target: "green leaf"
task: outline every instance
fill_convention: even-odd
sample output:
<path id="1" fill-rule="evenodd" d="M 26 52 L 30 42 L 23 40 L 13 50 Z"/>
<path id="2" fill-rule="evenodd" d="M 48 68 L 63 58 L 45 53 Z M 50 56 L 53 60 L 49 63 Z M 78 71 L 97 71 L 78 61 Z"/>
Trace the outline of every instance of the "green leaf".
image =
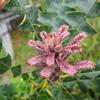
<path id="1" fill-rule="evenodd" d="M 100 76 L 100 70 L 98 71 L 94 71 L 82 73 L 78 74 L 78 77 L 86 76 L 90 78 L 93 78 L 94 76 L 94 78 L 98 76 L 99 74 Z"/>
<path id="2" fill-rule="evenodd" d="M 0 38 L 0 53 L 2 48 L 2 42 Z"/>
<path id="3" fill-rule="evenodd" d="M 27 28 L 27 29 L 24 29 L 24 31 L 27 31 L 27 30 L 34 31 L 34 22 L 37 20 L 37 17 L 38 17 L 38 8 L 34 6 L 31 0 L 10 0 L 10 2 L 6 5 L 6 9 L 8 9 L 9 11 L 11 11 L 17 14 L 20 14 L 21 16 L 25 16 L 24 22 L 20 24 L 25 24 L 25 25 L 22 26 L 26 26 L 26 23 L 24 23 L 26 21 L 26 22 L 29 22 L 27 24 L 29 24 L 29 29 L 26 27 L 25 28 Z M 23 28 L 22 29 L 23 29 Z"/>
<path id="4" fill-rule="evenodd" d="M 95 17 L 93 18 L 97 17 L 100 17 L 100 3 L 96 2 L 95 3 L 91 9 L 90 10 L 88 14 L 88 17 Z"/>
<path id="5" fill-rule="evenodd" d="M 64 85 L 67 86 L 67 88 L 72 88 L 77 82 L 80 85 L 81 83 L 84 84 L 84 86 L 80 88 L 83 88 L 84 87 L 84 88 L 89 88 L 90 87 L 90 84 L 92 80 L 92 82 L 94 82 L 100 78 L 99 74 L 100 75 L 100 64 L 96 66 L 96 67 L 94 71 L 91 71 L 91 70 L 85 71 L 78 74 L 76 77 L 68 77 L 66 79 L 64 79 Z M 80 83 L 80 82 L 82 82 Z"/>
<path id="6" fill-rule="evenodd" d="M 100 94 L 100 78 L 99 78 L 95 80 L 94 79 L 93 83 L 96 87 L 96 89 Z"/>
<path id="7" fill-rule="evenodd" d="M 80 32 L 84 31 L 88 33 L 96 33 L 96 32 L 88 23 L 86 18 L 85 16 L 84 18 L 85 14 L 78 12 L 72 12 L 74 13 L 70 13 L 66 14 L 66 16 L 65 21 L 74 28 L 75 28 Z"/>
<path id="8" fill-rule="evenodd" d="M 38 10 L 35 6 L 34 8 L 34 5 L 26 9 L 22 9 L 25 11 L 23 11 L 27 18 L 30 24 L 31 22 L 32 24 L 37 20 L 38 14 Z M 31 12 L 31 13 L 30 14 L 30 12 Z"/>
<path id="9" fill-rule="evenodd" d="M 82 13 L 76 12 L 72 12 L 74 13 L 68 13 L 64 15 L 66 16 L 60 16 L 62 17 L 59 16 L 55 13 L 41 13 L 38 19 L 38 21 L 39 21 L 44 24 L 48 24 L 48 25 L 52 26 L 53 29 L 56 30 L 63 24 L 67 23 L 68 24 L 74 28 L 79 32 L 86 31 L 84 32 L 91 33 L 96 33 L 96 32 L 88 23 L 85 17 L 85 20 L 84 18 L 84 14 Z"/>
<path id="10" fill-rule="evenodd" d="M 42 25 L 46 25 L 52 27 L 53 30 L 57 30 L 62 24 L 68 24 L 73 28 L 74 28 L 79 32 L 84 31 L 91 34 L 92 33 L 96 33 L 96 32 L 88 22 L 87 19 L 91 17 L 93 17 L 94 18 L 99 16 L 100 14 L 100 3 L 95 0 L 63 0 L 40 0 L 40 10 L 39 7 L 35 7 L 31 1 L 32 0 L 10 0 L 10 1 L 6 6 L 7 9 L 16 13 L 18 13 L 26 17 L 25 21 L 27 21 L 30 27 L 29 28 L 30 31 L 36 31 L 37 33 L 37 29 L 34 27 L 38 24 L 39 25 L 41 23 Z M 25 24 L 27 23 L 23 23 L 21 24 Z M 41 22 L 40 23 L 39 23 L 37 22 Z M 25 31 L 25 28 L 24 29 Z"/>
<path id="11" fill-rule="evenodd" d="M 40 0 L 40 3 L 42 11 L 45 12 L 46 8 L 45 10 L 44 1 L 45 0 Z"/>
<path id="12" fill-rule="evenodd" d="M 23 72 L 22 77 L 24 80 L 28 80 L 29 78 L 29 77 L 28 73 L 24 73 Z"/>
<path id="13" fill-rule="evenodd" d="M 99 17 L 100 15 L 100 3 L 98 2 L 96 1 L 98 0 L 64 0 L 64 5 L 65 5 L 72 8 L 77 8 L 78 7 L 81 11 L 79 12 L 82 12 L 86 14 L 86 15 L 90 15 L 87 17 Z"/>
<path id="14" fill-rule="evenodd" d="M 62 13 L 62 14 L 66 12 L 67 13 L 72 12 L 70 11 L 74 11 L 74 9 L 67 7 L 65 6 L 67 5 L 64 5 L 62 0 L 44 0 L 44 5 L 47 11 L 48 12 L 60 14 Z"/>
<path id="15" fill-rule="evenodd" d="M 35 68 L 33 72 L 32 70 L 32 75 L 34 80 L 38 83 L 41 83 L 43 80 L 44 79 L 39 76 L 39 71 L 40 73 L 41 68 Z"/>
<path id="16" fill-rule="evenodd" d="M 31 21 L 29 22 L 35 22 L 33 21 L 37 19 L 38 11 L 37 7 L 34 6 L 32 2 L 30 4 L 30 0 L 10 0 L 10 2 L 6 5 L 6 9 L 8 9 L 10 11 L 23 15 L 23 16 L 26 15 L 27 19 Z M 27 8 L 27 6 L 28 6 L 28 7 Z M 30 12 L 31 12 L 31 13 L 30 14 Z"/>
<path id="17" fill-rule="evenodd" d="M 91 0 L 93 1 L 89 0 L 64 0 L 64 4 L 66 4 L 66 6 L 73 8 L 79 7 L 82 12 L 88 13 L 89 9 L 92 7 L 96 0 Z"/>
<path id="18" fill-rule="evenodd" d="M 20 76 L 22 72 L 21 71 L 21 66 L 19 64 L 18 66 L 12 67 L 11 70 L 13 74 L 14 77 Z"/>
<path id="19" fill-rule="evenodd" d="M 96 32 L 88 22 L 87 19 L 90 17 L 95 17 L 99 16 L 99 11 L 100 13 L 99 8 L 99 3 L 98 3 L 94 0 L 93 1 L 89 0 L 62 0 L 64 1 L 60 0 L 44 0 L 44 4 L 46 8 L 46 11 L 45 12 L 41 12 L 38 18 L 38 21 L 44 24 L 46 24 L 52 26 L 53 30 L 55 30 L 61 25 L 64 23 L 66 23 L 70 25 L 70 26 L 74 28 L 79 32 L 85 31 L 86 32 L 91 34 L 92 33 L 96 33 Z M 95 14 L 94 15 L 91 13 L 95 12 Z M 98 13 L 96 13 L 97 11 Z"/>
<path id="20" fill-rule="evenodd" d="M 30 0 L 11 0 L 6 4 L 5 8 L 16 13 L 22 13 L 24 9 L 25 11 L 26 7 L 24 6 L 30 5 L 31 5 L 31 4 Z"/>
<path id="21" fill-rule="evenodd" d="M 11 0 L 6 4 L 5 8 L 10 11 L 16 13 L 20 13 L 22 9 L 18 4 L 16 1 L 18 0 Z M 23 4 L 23 3 L 22 2 L 22 4 Z"/>
<path id="22" fill-rule="evenodd" d="M 79 73 L 77 76 L 80 77 L 85 76 L 89 78 L 95 78 L 100 75 L 100 65 L 99 64 L 97 65 L 96 66 L 94 70 L 88 70 L 84 72 Z"/>
<path id="23" fill-rule="evenodd" d="M 60 19 L 59 16 L 58 18 L 56 13 L 41 13 L 39 17 L 38 16 L 38 21 L 44 24 L 51 26 L 53 30 L 57 30 L 58 28 L 59 27 L 63 24 L 67 23 L 62 19 Z"/>
<path id="24" fill-rule="evenodd" d="M 36 34 L 36 36 L 37 34 L 39 38 L 40 37 L 39 34 L 41 31 L 47 31 L 45 32 L 50 33 L 52 28 L 50 25 L 44 25 L 46 24 L 42 25 L 37 25 L 39 24 L 35 25 L 34 26 Z"/>
<path id="25" fill-rule="evenodd" d="M 40 68 L 36 68 L 32 71 L 32 75 L 35 80 L 38 79 L 39 75 L 38 73 L 40 72 Z"/>
<path id="26" fill-rule="evenodd" d="M 32 1 L 33 0 L 15 0 L 20 4 L 22 5 L 20 6 L 24 6 L 31 5 Z"/>
<path id="27" fill-rule="evenodd" d="M 23 32 L 30 33 L 28 32 L 32 32 L 32 27 L 28 21 L 25 21 L 20 27 L 21 30 L 23 30 Z"/>
<path id="28" fill-rule="evenodd" d="M 83 84 L 85 83 L 83 82 L 81 80 L 77 82 L 80 88 L 83 92 L 87 92 L 88 88 L 87 90 L 87 85 Z"/>
<path id="29" fill-rule="evenodd" d="M 2 58 L 0 58 L 0 74 L 2 74 L 6 72 L 11 66 L 11 58 L 8 54 L 6 57 Z"/>

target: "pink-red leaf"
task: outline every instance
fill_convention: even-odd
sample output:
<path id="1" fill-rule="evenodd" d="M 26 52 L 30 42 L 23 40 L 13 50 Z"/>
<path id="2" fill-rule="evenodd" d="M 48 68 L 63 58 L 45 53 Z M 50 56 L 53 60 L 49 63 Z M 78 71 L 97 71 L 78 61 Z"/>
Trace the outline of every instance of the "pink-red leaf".
<path id="1" fill-rule="evenodd" d="M 33 65 L 34 65 L 44 60 L 45 58 L 46 60 L 46 56 L 44 55 L 41 55 L 37 56 L 28 60 L 27 63 L 32 66 Z"/>
<path id="2" fill-rule="evenodd" d="M 54 70 L 53 66 L 51 66 L 43 68 L 41 72 L 40 71 L 40 76 L 44 78 L 49 78 Z"/>
<path id="3" fill-rule="evenodd" d="M 95 68 L 95 64 L 91 61 L 86 60 L 78 62 L 74 65 L 76 69 L 91 69 Z"/>
<path id="4" fill-rule="evenodd" d="M 38 41 L 36 41 L 36 45 L 35 45 L 37 50 L 42 51 L 43 53 L 44 49 L 44 44 L 43 46 L 42 42 Z"/>
<path id="5" fill-rule="evenodd" d="M 36 41 L 32 40 L 30 40 L 26 43 L 31 47 L 34 47 L 36 45 Z"/>
<path id="6" fill-rule="evenodd" d="M 70 75 L 73 76 L 77 73 L 77 71 L 74 66 L 71 65 L 63 61 L 61 61 L 60 63 L 59 61 L 60 69 L 61 71 Z"/>
<path id="7" fill-rule="evenodd" d="M 58 36 L 58 37 L 59 42 L 63 42 L 66 38 L 67 40 L 67 38 L 70 34 L 70 32 L 69 32 L 65 30 L 65 31 Z"/>
<path id="8" fill-rule="evenodd" d="M 68 31 L 69 27 L 69 26 L 65 24 L 63 25 L 59 28 L 59 32 L 57 33 L 61 34 L 65 31 Z"/>
<path id="9" fill-rule="evenodd" d="M 83 32 L 82 32 L 77 35 L 75 37 L 70 44 L 70 45 L 79 44 L 88 36 L 87 33 Z"/>
<path id="10" fill-rule="evenodd" d="M 46 32 L 44 31 L 40 33 L 40 35 L 45 42 L 48 38 L 48 36 Z"/>
<path id="11" fill-rule="evenodd" d="M 51 52 L 50 51 L 46 60 L 47 65 L 50 66 L 54 64 L 55 62 L 55 54 Z"/>
<path id="12" fill-rule="evenodd" d="M 72 44 L 74 45 L 69 45 L 66 47 L 65 47 L 64 51 L 67 53 L 72 53 L 81 52 L 82 50 L 82 46 L 78 44 Z"/>

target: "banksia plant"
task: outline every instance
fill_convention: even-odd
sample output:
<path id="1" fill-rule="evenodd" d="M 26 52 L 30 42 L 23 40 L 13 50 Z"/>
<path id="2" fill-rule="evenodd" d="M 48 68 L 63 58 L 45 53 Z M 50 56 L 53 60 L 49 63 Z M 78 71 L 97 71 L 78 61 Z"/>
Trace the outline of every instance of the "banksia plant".
<path id="1" fill-rule="evenodd" d="M 37 41 L 31 40 L 28 41 L 28 45 L 32 47 L 33 48 L 35 47 L 40 53 L 41 51 L 41 55 L 35 57 L 28 60 L 27 63 L 32 66 L 33 65 L 40 66 L 42 69 L 40 73 L 40 75 L 41 77 L 53 80 L 57 80 L 59 77 L 59 73 L 62 72 L 67 74 L 71 76 L 75 76 L 81 68 L 82 69 L 90 69 L 95 68 L 95 64 L 92 61 L 86 60 L 81 61 L 73 64 L 69 64 L 67 61 L 67 57 L 68 58 L 70 54 L 75 53 L 82 52 L 82 46 L 81 44 L 83 40 L 87 37 L 87 34 L 84 32 L 82 32 L 75 36 L 74 38 L 67 46 L 63 47 L 62 44 L 63 43 L 65 39 L 67 39 L 70 34 L 71 33 L 67 30 L 69 30 L 69 26 L 67 25 L 63 25 L 59 28 L 58 32 L 51 32 L 49 35 L 45 32 L 44 31 L 40 33 L 40 35 L 43 40 L 43 42 L 36 40 Z"/>

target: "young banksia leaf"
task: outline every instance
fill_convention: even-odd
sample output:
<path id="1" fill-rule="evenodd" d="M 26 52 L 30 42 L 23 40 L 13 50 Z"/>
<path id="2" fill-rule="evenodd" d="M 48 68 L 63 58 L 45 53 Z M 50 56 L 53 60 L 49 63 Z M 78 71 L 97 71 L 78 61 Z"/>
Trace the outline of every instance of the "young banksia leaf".
<path id="1" fill-rule="evenodd" d="M 45 42 L 48 37 L 47 33 L 44 31 L 40 33 L 41 38 L 42 38 Z"/>
<path id="2" fill-rule="evenodd" d="M 70 32 L 68 31 L 69 27 L 68 25 L 62 25 L 58 31 L 59 32 L 52 32 L 49 34 L 48 34 L 45 32 L 44 31 L 40 33 L 41 38 L 43 39 L 43 43 L 39 41 L 30 40 L 28 43 L 29 46 L 34 47 L 40 52 L 41 52 L 41 55 L 38 56 L 28 60 L 27 63 L 32 66 L 33 65 L 35 65 L 41 67 L 42 69 L 40 73 L 40 76 L 44 78 L 48 78 L 53 80 L 57 80 L 59 77 L 59 73 L 62 72 L 70 75 L 71 76 L 75 76 L 81 68 L 82 69 L 90 69 L 95 68 L 95 64 L 91 61 L 86 60 L 78 62 L 74 64 L 69 64 L 66 60 L 69 56 L 70 54 L 78 52 L 82 52 L 82 46 L 81 44 L 86 37 L 87 37 L 87 33 L 83 32 L 82 32 L 75 36 L 75 37 L 67 46 L 63 47 L 62 44 L 65 39 L 70 35 Z"/>
<path id="3" fill-rule="evenodd" d="M 91 68 L 95 67 L 95 65 L 92 61 L 86 60 L 78 62 L 74 65 L 75 67 L 75 68 L 79 70 L 80 69 L 93 69 Z"/>
<path id="4" fill-rule="evenodd" d="M 44 68 L 43 69 L 40 73 L 40 76 L 44 78 L 49 78 L 52 74 L 54 70 L 52 69 L 54 69 L 53 66 L 49 66 Z"/>
<path id="5" fill-rule="evenodd" d="M 65 49 L 66 54 L 67 53 L 71 53 L 80 52 L 82 51 L 82 46 L 78 44 L 73 44 L 75 45 L 68 45 Z"/>
<path id="6" fill-rule="evenodd" d="M 37 42 L 33 40 L 29 40 L 27 43 L 30 47 L 34 47 L 36 43 Z"/>
<path id="7" fill-rule="evenodd" d="M 27 63 L 30 65 L 34 65 L 44 60 L 46 57 L 45 55 L 40 55 L 38 56 L 37 56 L 28 60 Z"/>
<path id="8" fill-rule="evenodd" d="M 55 53 L 49 52 L 48 56 L 46 60 L 47 65 L 50 66 L 54 64 L 55 64 Z"/>
<path id="9" fill-rule="evenodd" d="M 83 32 L 82 32 L 77 35 L 75 37 L 71 42 L 70 45 L 79 44 L 88 36 L 87 33 Z"/>

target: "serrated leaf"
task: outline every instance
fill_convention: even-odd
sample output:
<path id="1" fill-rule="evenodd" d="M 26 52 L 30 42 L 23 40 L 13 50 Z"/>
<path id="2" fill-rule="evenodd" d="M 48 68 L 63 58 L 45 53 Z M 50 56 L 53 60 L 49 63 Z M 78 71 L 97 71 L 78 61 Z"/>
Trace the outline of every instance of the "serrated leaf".
<path id="1" fill-rule="evenodd" d="M 6 57 L 2 58 L 0 58 L 0 74 L 2 74 L 6 72 L 11 66 L 11 58 L 8 54 Z"/>
<path id="2" fill-rule="evenodd" d="M 21 66 L 19 64 L 18 66 L 12 67 L 11 70 L 13 74 L 14 77 L 20 76 L 21 74 Z"/>

